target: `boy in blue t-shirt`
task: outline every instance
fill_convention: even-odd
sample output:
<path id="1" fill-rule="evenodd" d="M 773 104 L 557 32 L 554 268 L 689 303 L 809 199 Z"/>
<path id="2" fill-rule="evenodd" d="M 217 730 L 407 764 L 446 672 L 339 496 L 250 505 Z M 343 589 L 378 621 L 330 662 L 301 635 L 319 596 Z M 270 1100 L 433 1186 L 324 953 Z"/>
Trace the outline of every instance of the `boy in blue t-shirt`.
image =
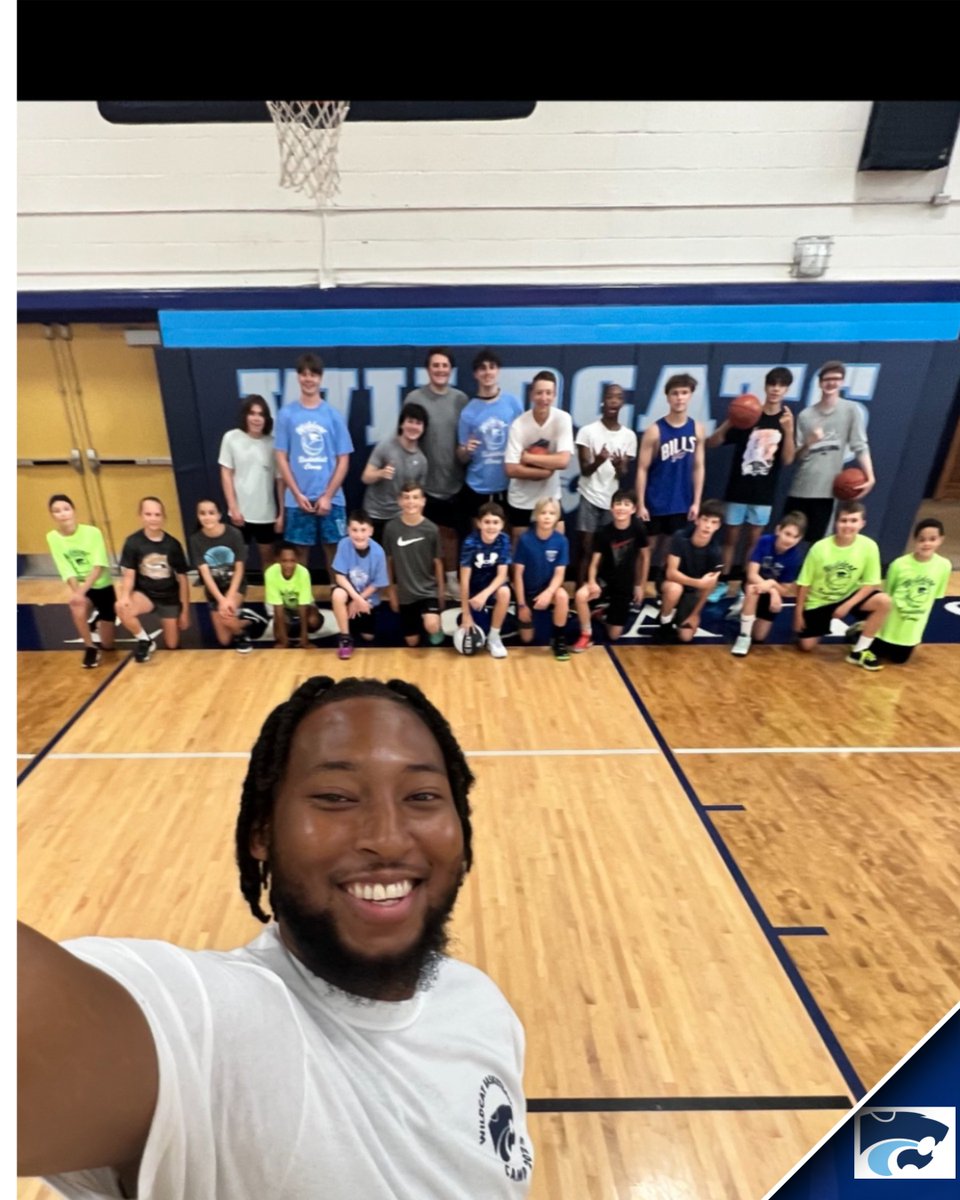
<path id="1" fill-rule="evenodd" d="M 796 582 L 806 552 L 801 544 L 808 523 L 805 515 L 799 512 L 788 512 L 778 524 L 775 533 L 761 536 L 748 561 L 739 633 L 730 652 L 736 656 L 745 656 L 749 651 L 753 641 L 764 641 L 768 635 L 776 614 L 781 611 L 783 597 L 796 594 Z"/>
<path id="2" fill-rule="evenodd" d="M 552 609 L 553 629 L 551 644 L 555 658 L 560 661 L 569 661 L 570 652 L 566 642 L 565 632 L 569 611 L 569 597 L 563 585 L 566 567 L 569 563 L 569 545 L 565 536 L 557 532 L 556 527 L 561 517 L 560 503 L 552 498 L 540 498 L 533 509 L 533 525 L 520 538 L 515 551 L 514 582 L 520 638 L 523 643 L 530 643 L 534 637 L 533 610 Z"/>
<path id="3" fill-rule="evenodd" d="M 460 576 L 461 596 L 469 599 L 462 607 L 461 624 L 468 627 L 473 624 L 473 612 L 481 612 L 493 599 L 493 609 L 490 630 L 485 644 L 494 658 L 507 658 L 507 651 L 502 642 L 500 631 L 510 603 L 510 590 L 507 578 L 511 557 L 510 538 L 503 532 L 505 521 L 503 510 L 499 504 L 488 502 L 480 507 L 477 520 L 478 531 L 469 534 L 462 544 L 460 555 Z"/>
<path id="4" fill-rule="evenodd" d="M 338 657 L 343 660 L 349 659 L 353 652 L 355 635 L 366 642 L 372 642 L 374 635 L 374 612 L 380 601 L 379 588 L 390 586 L 385 553 L 381 546 L 372 540 L 373 522 L 364 510 L 356 510 L 349 515 L 348 536 L 339 541 L 332 565 L 336 585 L 331 591 L 331 602 L 340 633 L 338 651 Z"/>
<path id="5" fill-rule="evenodd" d="M 459 418 L 457 442 L 457 457 L 466 467 L 466 487 L 461 499 L 468 516 L 474 519 L 483 503 L 490 501 L 505 505 L 508 482 L 504 466 L 504 458 L 507 445 L 509 426 L 523 411 L 523 405 L 518 398 L 501 390 L 498 380 L 501 363 L 499 358 L 491 349 L 483 349 L 473 360 L 472 368 L 477 384 L 477 393 L 462 410 Z"/>

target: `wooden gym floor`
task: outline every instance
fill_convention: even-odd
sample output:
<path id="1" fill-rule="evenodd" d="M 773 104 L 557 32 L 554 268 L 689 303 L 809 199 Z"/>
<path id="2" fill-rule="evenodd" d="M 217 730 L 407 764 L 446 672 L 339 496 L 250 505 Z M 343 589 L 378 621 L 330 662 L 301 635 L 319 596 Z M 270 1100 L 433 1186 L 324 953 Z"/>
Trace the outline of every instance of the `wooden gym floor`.
<path id="1" fill-rule="evenodd" d="M 803 657 L 790 647 L 756 648 L 746 660 L 732 660 L 727 646 L 593 648 L 561 665 L 543 649 L 511 650 L 508 661 L 460 659 L 452 650 L 363 650 L 341 664 L 330 650 L 160 653 L 143 667 L 117 652 L 91 673 L 62 651 L 20 653 L 20 916 L 55 938 L 92 934 L 167 938 L 188 946 L 228 947 L 247 941 L 259 931 L 238 894 L 231 837 L 247 753 L 268 710 L 309 674 L 401 676 L 418 683 L 450 719 L 479 777 L 474 799 L 477 860 L 455 916 L 456 953 L 488 971 L 514 1004 L 527 1030 L 527 1092 L 536 1157 L 534 1200 L 760 1198 L 960 998 L 957 779 L 960 769 L 960 645 L 924 646 L 909 666 L 873 675 L 846 666 L 840 645 Z M 36 1181 L 21 1181 L 20 1200 L 53 1195 Z"/>

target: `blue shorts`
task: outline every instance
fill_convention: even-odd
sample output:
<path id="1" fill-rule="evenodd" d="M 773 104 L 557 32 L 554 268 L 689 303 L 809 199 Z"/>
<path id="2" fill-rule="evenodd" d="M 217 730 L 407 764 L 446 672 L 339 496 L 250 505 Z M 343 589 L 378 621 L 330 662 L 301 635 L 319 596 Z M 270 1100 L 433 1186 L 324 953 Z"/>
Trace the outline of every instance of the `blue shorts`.
<path id="1" fill-rule="evenodd" d="M 328 545 L 336 544 L 347 535 L 346 508 L 340 505 L 332 505 L 329 513 L 323 516 L 313 513 L 306 513 L 300 508 L 285 507 L 284 529 L 283 538 L 292 544 L 309 546 L 321 543 Z"/>
<path id="2" fill-rule="evenodd" d="M 763 528 L 769 523 L 772 511 L 772 505 L 758 505 L 727 502 L 725 506 L 724 520 L 727 525 L 734 526 L 739 526 L 745 523 Z"/>

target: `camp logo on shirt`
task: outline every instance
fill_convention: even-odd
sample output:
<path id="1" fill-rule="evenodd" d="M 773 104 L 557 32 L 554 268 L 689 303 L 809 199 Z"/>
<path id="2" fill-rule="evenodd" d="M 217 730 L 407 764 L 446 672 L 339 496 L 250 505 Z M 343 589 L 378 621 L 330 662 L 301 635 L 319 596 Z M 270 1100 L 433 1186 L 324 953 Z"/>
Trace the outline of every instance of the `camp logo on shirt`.
<path id="1" fill-rule="evenodd" d="M 849 562 L 840 561 L 825 564 L 824 568 L 825 580 L 823 591 L 828 595 L 842 598 L 848 595 L 857 578 L 857 568 L 854 564 Z"/>
<path id="2" fill-rule="evenodd" d="M 894 601 L 896 605 L 905 615 L 926 613 L 931 593 L 935 595 L 937 585 L 935 579 L 928 575 L 915 575 L 898 581 L 894 589 Z"/>
<path id="3" fill-rule="evenodd" d="M 147 553 L 141 560 L 139 569 L 141 574 L 146 578 L 154 580 L 166 580 L 172 578 L 172 571 L 166 554 L 160 553 Z"/>
<path id="4" fill-rule="evenodd" d="M 515 1106 L 503 1082 L 493 1074 L 483 1077 L 479 1095 L 479 1142 L 481 1146 L 488 1145 L 504 1165 L 505 1174 L 513 1181 L 522 1182 L 528 1179 L 532 1165 L 532 1155 L 525 1139 L 516 1129 L 514 1114 Z"/>
<path id="5" fill-rule="evenodd" d="M 326 439 L 329 435 L 327 429 L 316 421 L 309 420 L 303 422 L 295 427 L 295 431 L 300 439 L 302 454 L 297 462 L 306 469 L 314 469 L 319 470 L 326 466 L 328 459 Z"/>

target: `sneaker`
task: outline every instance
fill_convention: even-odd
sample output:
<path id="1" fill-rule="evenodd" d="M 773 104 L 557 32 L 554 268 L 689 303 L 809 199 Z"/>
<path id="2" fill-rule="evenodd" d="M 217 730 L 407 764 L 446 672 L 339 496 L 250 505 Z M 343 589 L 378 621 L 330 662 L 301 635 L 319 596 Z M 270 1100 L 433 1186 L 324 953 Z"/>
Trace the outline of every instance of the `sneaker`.
<path id="1" fill-rule="evenodd" d="M 727 619 L 735 620 L 741 616 L 745 598 L 743 592 L 741 591 L 730 608 L 727 613 Z"/>
<path id="2" fill-rule="evenodd" d="M 716 604 L 726 597 L 727 591 L 727 581 L 720 581 L 710 593 L 707 600 L 707 604 Z"/>
<path id="3" fill-rule="evenodd" d="M 237 613 L 238 618 L 248 622 L 243 636 L 250 640 L 257 639 L 263 636 L 269 625 L 268 619 L 262 614 L 251 608 L 243 607 Z"/>
<path id="4" fill-rule="evenodd" d="M 570 658 L 570 649 L 567 644 L 565 637 L 559 634 L 552 641 L 553 654 L 556 660 L 561 661 L 568 661 Z"/>
<path id="5" fill-rule="evenodd" d="M 352 656 L 354 648 L 354 643 L 352 638 L 347 635 L 341 635 L 339 639 L 338 652 L 338 659 L 343 660 L 347 660 Z"/>
<path id="6" fill-rule="evenodd" d="M 155 644 L 152 639 L 138 639 L 136 648 L 134 654 L 134 660 L 138 663 L 145 663 L 151 658 L 155 650 Z"/>
<path id="7" fill-rule="evenodd" d="M 736 656 L 746 656 L 751 648 L 752 637 L 748 634 L 740 633 L 736 639 L 731 649 L 731 653 Z"/>
<path id="8" fill-rule="evenodd" d="M 859 621 L 848 626 L 844 634 L 845 641 L 852 644 L 856 642 L 861 635 L 865 622 Z"/>
<path id="9" fill-rule="evenodd" d="M 847 656 L 845 661 L 849 663 L 870 671 L 878 671 L 883 669 L 883 664 L 879 662 L 875 654 L 868 649 L 859 652 L 852 650 Z"/>
<path id="10" fill-rule="evenodd" d="M 252 651 L 252 645 L 249 638 L 245 635 L 241 634 L 236 636 L 233 644 L 234 648 L 238 653 L 247 654 Z"/>
<path id="11" fill-rule="evenodd" d="M 101 654 L 100 649 L 96 646 L 86 647 L 83 655 L 82 666 L 85 670 L 97 667 L 101 660 Z"/>
<path id="12" fill-rule="evenodd" d="M 581 632 L 575 641 L 571 649 L 573 653 L 580 653 L 586 651 L 594 645 L 591 635 L 587 633 Z"/>
<path id="13" fill-rule="evenodd" d="M 591 619 L 598 620 L 608 612 L 610 602 L 604 601 L 602 602 L 597 602 L 590 610 Z"/>
<path id="14" fill-rule="evenodd" d="M 428 634 L 428 641 L 431 646 L 437 646 L 443 643 L 445 636 L 441 629 L 435 632 Z"/>
<path id="15" fill-rule="evenodd" d="M 503 644 L 499 634 L 490 633 L 487 638 L 487 648 L 492 657 L 499 659 L 506 658 L 509 653 Z"/>
<path id="16" fill-rule="evenodd" d="M 667 623 L 660 622 L 654 632 L 652 637 L 652 641 L 657 644 L 673 645 L 679 642 L 676 626 L 672 621 Z"/>

